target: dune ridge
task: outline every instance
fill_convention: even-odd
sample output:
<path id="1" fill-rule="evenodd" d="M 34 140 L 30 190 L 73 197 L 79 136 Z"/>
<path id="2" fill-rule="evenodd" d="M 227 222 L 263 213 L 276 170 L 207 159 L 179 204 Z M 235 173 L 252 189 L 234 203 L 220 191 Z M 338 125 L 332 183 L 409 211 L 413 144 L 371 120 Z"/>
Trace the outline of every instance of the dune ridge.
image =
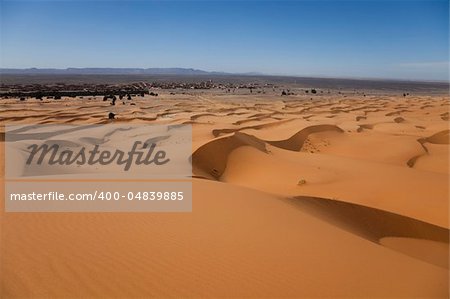
<path id="1" fill-rule="evenodd" d="M 268 154 L 266 147 L 266 143 L 282 149 L 293 151 L 300 151 L 307 138 L 310 134 L 327 131 L 343 132 L 343 130 L 336 126 L 332 125 L 316 125 L 312 126 L 309 126 L 299 131 L 287 139 L 275 141 L 262 140 L 252 135 L 236 131 L 231 136 L 215 139 L 205 144 L 196 150 L 192 156 L 192 161 L 195 175 L 197 171 L 217 179 L 219 179 L 225 170 L 228 156 L 233 150 L 241 146 L 249 145 Z"/>
<path id="2" fill-rule="evenodd" d="M 276 141 L 265 141 L 274 146 L 284 149 L 292 151 L 300 151 L 303 145 L 307 138 L 310 134 L 328 131 L 333 131 L 342 133 L 343 131 L 342 129 L 335 125 L 322 124 L 324 125 L 317 125 L 309 126 L 301 130 L 288 139 Z"/>
<path id="3" fill-rule="evenodd" d="M 428 137 L 422 138 L 420 138 L 417 140 L 424 150 L 424 153 L 412 157 L 407 161 L 407 165 L 411 168 L 413 168 L 416 163 L 417 163 L 418 159 L 424 156 L 429 154 L 429 150 L 427 146 L 426 147 L 426 143 L 435 144 L 442 144 L 440 145 L 450 144 L 450 130 L 444 130 L 439 132 L 438 132 Z"/>
<path id="4" fill-rule="evenodd" d="M 450 230 L 446 228 L 394 213 L 353 203 L 342 201 L 324 198 L 301 196 L 297 196 L 291 199 L 284 199 L 290 204 L 298 207 L 328 222 L 330 222 L 346 230 L 376 243 L 381 244 L 381 239 L 389 237 L 398 237 L 418 239 L 434 241 L 441 243 L 447 247 L 447 251 L 440 251 L 438 257 L 431 251 L 424 250 L 419 256 L 410 254 L 409 248 L 404 248 L 401 252 L 408 255 L 447 269 L 449 268 L 449 258 L 448 251 Z"/>

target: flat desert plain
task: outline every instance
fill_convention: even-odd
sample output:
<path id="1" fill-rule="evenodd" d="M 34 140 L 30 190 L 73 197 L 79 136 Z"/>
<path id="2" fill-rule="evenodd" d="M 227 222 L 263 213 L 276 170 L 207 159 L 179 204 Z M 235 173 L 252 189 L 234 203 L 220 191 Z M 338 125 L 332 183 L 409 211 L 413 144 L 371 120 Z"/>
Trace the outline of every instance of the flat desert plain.
<path id="1" fill-rule="evenodd" d="M 449 96 L 444 94 L 413 94 L 404 96 L 400 93 L 326 93 L 289 95 L 253 93 L 233 94 L 217 91 L 170 92 L 161 90 L 158 97 L 149 96 L 117 101 L 115 107 L 98 97 L 50 99 L 1 99 L 1 124 L 38 124 L 61 123 L 88 124 L 127 123 L 192 124 L 193 207 L 191 213 L 6 213 L 1 205 L 1 298 L 8 298 L 181 297 L 392 297 L 447 298 L 449 293 L 449 204 L 448 199 L 449 167 Z M 115 114 L 115 120 L 107 119 L 110 112 Z"/>

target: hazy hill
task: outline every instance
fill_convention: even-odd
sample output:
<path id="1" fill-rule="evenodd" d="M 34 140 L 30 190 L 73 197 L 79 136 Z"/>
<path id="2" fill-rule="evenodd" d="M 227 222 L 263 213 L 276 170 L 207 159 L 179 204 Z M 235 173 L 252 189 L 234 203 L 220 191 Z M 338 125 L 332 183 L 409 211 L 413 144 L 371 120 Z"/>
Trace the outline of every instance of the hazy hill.
<path id="1" fill-rule="evenodd" d="M 68 68 L 64 69 L 46 68 L 41 69 L 41 68 L 13 69 L 11 68 L 1 68 L 0 71 L 1 74 L 80 74 L 113 75 L 125 75 L 129 74 L 140 75 L 196 75 L 215 74 L 213 73 L 220 74 L 217 72 L 209 72 L 201 70 L 189 68 Z"/>

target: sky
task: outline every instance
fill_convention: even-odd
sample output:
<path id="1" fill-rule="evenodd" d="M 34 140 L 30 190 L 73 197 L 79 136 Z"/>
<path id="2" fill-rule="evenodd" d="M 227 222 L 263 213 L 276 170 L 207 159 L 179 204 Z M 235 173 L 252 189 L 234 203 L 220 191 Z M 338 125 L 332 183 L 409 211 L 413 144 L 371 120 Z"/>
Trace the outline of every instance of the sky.
<path id="1" fill-rule="evenodd" d="M 5 68 L 130 67 L 146 68 L 153 67 L 179 67 L 239 73 L 248 72 L 259 72 L 267 74 L 320 77 L 381 78 L 440 81 L 449 79 L 449 0 L 404 0 L 394 1 L 382 0 L 336 1 L 328 0 L 314 1 L 310 0 L 284 1 L 255 0 L 241 1 L 162 1 L 113 0 L 82 1 L 71 0 L 45 1 L 1 0 L 0 41 L 0 67 Z"/>

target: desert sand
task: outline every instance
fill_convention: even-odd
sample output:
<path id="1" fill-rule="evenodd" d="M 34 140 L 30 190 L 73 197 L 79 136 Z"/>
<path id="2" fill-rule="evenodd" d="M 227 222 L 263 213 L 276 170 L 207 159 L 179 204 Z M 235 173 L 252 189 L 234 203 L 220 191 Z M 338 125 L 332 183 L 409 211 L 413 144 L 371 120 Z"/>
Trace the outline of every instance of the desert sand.
<path id="1" fill-rule="evenodd" d="M 448 95 L 409 95 L 378 93 L 363 95 L 359 93 L 280 96 L 279 92 L 271 94 L 231 94 L 218 91 L 175 92 L 159 91 L 159 97 L 144 96 L 118 102 L 113 106 L 97 97 L 34 100 L 2 99 L 0 116 L 1 124 L 54 123 L 105 124 L 110 122 L 170 124 L 193 124 L 193 208 L 191 213 L 6 213 L 1 204 L 1 298 L 138 297 L 390 297 L 447 298 L 449 293 L 449 221 L 448 216 L 449 148 Z M 115 114 L 115 120 L 107 119 L 110 112 Z"/>

